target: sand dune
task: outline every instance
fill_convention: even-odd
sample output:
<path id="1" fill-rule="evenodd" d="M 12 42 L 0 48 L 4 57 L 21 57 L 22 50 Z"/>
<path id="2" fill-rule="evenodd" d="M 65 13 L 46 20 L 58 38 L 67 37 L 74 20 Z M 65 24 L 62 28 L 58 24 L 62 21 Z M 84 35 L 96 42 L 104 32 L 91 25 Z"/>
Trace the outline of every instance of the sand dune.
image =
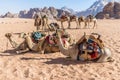
<path id="1" fill-rule="evenodd" d="M 15 33 L 27 32 L 35 30 L 35 28 L 33 24 L 34 20 L 30 19 L 11 19 L 8 18 L 4 19 L 0 19 L 0 44 L 0 80 L 120 80 L 120 20 L 98 20 L 98 28 L 96 29 L 75 29 L 67 30 L 76 40 L 77 41 L 84 33 L 85 32 L 88 34 L 94 32 L 96 32 L 102 35 L 102 37 L 101 37 L 105 43 L 106 46 L 110 48 L 113 54 L 113 58 L 116 60 L 114 62 L 96 63 L 82 63 L 78 61 L 73 61 L 69 60 L 63 55 L 60 52 L 48 54 L 40 54 L 32 52 L 29 52 L 25 54 L 17 55 L 12 51 L 11 52 L 12 48 L 10 44 L 4 36 L 5 33 L 10 32 Z M 18 39 L 17 34 L 14 35 L 16 41 L 20 42 L 22 41 Z M 74 28 L 76 27 L 75 23 L 72 23 L 72 28 Z M 64 25 L 67 26 L 66 22 Z"/>

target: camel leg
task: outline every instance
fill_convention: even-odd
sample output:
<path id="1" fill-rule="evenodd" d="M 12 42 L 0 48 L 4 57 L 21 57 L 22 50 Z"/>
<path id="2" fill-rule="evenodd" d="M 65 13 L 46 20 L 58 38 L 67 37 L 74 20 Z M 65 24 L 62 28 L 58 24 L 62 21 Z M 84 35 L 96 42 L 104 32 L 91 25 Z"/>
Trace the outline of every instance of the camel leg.
<path id="1" fill-rule="evenodd" d="M 79 25 L 77 20 L 76 23 L 76 29 L 80 27 L 77 25 Z"/>
<path id="2" fill-rule="evenodd" d="M 38 47 L 35 43 L 34 44 L 30 36 L 27 36 L 25 39 L 26 42 L 29 48 L 30 49 L 34 51 L 37 51 Z"/>
<path id="3" fill-rule="evenodd" d="M 61 22 L 61 26 L 63 30 L 64 29 L 63 24 L 63 22 Z"/>
<path id="4" fill-rule="evenodd" d="M 68 21 L 68 29 L 70 29 L 71 23 L 72 22 Z"/>
<path id="5" fill-rule="evenodd" d="M 25 48 L 27 49 L 21 50 L 16 51 L 17 54 L 24 53 L 29 51 L 29 48 Z"/>
<path id="6" fill-rule="evenodd" d="M 94 23 L 93 30 L 96 26 L 97 29 L 97 25 L 95 20 Z"/>
<path id="7" fill-rule="evenodd" d="M 90 22 L 88 22 L 88 29 L 90 29 Z"/>
<path id="8" fill-rule="evenodd" d="M 78 21 L 78 24 L 81 29 L 81 21 Z"/>
<path id="9" fill-rule="evenodd" d="M 93 30 L 95 27 L 95 23 L 94 21 Z"/>
<path id="10" fill-rule="evenodd" d="M 37 31 L 40 30 L 40 26 L 36 26 L 36 29 Z"/>
<path id="11" fill-rule="evenodd" d="M 88 28 L 87 27 L 87 22 L 83 22 L 85 23 L 84 29 Z"/>

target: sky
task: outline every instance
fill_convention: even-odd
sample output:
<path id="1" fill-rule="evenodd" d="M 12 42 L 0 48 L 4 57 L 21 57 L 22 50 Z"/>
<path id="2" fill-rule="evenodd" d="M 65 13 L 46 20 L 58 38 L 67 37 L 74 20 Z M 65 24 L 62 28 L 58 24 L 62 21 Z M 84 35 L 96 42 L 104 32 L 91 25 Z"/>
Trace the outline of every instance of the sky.
<path id="1" fill-rule="evenodd" d="M 60 8 L 64 6 L 65 6 L 72 9 L 76 11 L 81 11 L 86 9 L 90 7 L 96 0 L 1 0 L 0 5 L 0 14 L 4 14 L 9 11 L 9 12 L 16 13 L 17 13 L 21 10 L 29 10 L 31 8 L 43 8 L 44 6 L 48 7 L 52 6 L 59 9 Z"/>

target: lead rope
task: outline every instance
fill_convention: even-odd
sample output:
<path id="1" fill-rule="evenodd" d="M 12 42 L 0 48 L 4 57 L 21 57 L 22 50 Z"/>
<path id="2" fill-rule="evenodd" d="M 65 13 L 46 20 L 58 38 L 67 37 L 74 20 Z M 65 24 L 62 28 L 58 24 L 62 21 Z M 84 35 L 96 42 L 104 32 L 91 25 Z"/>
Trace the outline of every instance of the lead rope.
<path id="1" fill-rule="evenodd" d="M 8 40 L 7 38 L 6 49 L 7 51 L 8 49 Z"/>

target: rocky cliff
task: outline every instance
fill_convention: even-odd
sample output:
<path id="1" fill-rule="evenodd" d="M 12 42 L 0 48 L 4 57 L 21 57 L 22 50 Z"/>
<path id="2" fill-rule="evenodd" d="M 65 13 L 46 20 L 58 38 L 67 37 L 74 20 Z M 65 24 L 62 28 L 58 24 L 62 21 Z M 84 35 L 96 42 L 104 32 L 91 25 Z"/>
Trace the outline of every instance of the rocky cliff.
<path id="1" fill-rule="evenodd" d="M 103 11 L 97 14 L 96 17 L 97 18 L 101 19 L 106 18 L 113 18 L 120 19 L 120 3 L 116 2 L 111 2 L 107 4 L 103 9 Z"/>

